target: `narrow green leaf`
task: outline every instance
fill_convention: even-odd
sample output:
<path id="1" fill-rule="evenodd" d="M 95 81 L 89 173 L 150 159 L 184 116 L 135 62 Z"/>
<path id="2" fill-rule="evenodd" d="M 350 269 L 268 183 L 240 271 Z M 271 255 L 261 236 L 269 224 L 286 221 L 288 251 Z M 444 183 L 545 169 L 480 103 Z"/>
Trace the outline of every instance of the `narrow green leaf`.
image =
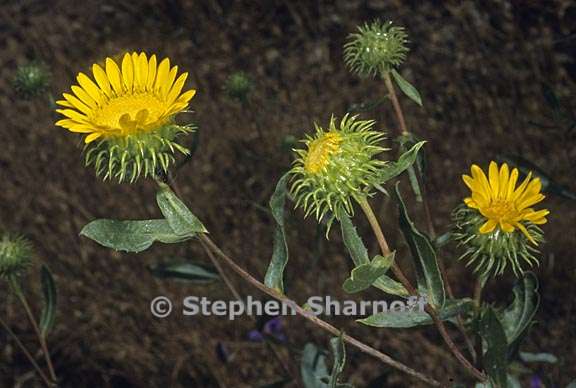
<path id="1" fill-rule="evenodd" d="M 41 314 L 39 325 L 42 336 L 45 338 L 54 325 L 55 321 L 57 300 L 57 292 L 54 279 L 49 269 L 44 264 L 41 268 L 41 283 L 44 302 L 43 308 Z"/>
<path id="2" fill-rule="evenodd" d="M 444 304 L 445 298 L 445 294 L 443 282 L 439 269 L 434 248 L 428 237 L 419 231 L 409 217 L 407 210 L 400 193 L 399 185 L 396 183 L 395 194 L 399 209 L 399 224 L 405 239 L 410 248 L 413 257 L 415 262 L 419 290 L 424 290 L 428 299 L 428 302 L 437 309 L 441 309 Z"/>
<path id="3" fill-rule="evenodd" d="M 328 388 L 343 388 L 349 386 L 348 384 L 341 384 L 339 380 L 345 366 L 346 358 L 345 346 L 342 334 L 338 337 L 335 337 L 330 340 L 330 342 L 333 358 L 334 358 L 333 363 L 332 371 L 329 379 Z"/>
<path id="4" fill-rule="evenodd" d="M 507 368 L 507 339 L 503 328 L 493 309 L 489 306 L 482 314 L 480 324 L 479 333 L 486 345 L 486 350 L 483 356 L 483 365 L 489 378 L 491 383 L 497 387 L 507 387 L 507 376 L 506 372 Z"/>
<path id="5" fill-rule="evenodd" d="M 189 238 L 188 236 L 180 236 L 175 233 L 166 220 L 162 219 L 123 221 L 104 219 L 100 219 L 91 222 L 84 227 L 80 233 L 82 235 L 89 238 L 106 247 L 121 251 L 132 252 L 140 252 L 145 250 L 151 246 L 155 241 L 166 243 L 175 243 L 183 241 Z"/>
<path id="6" fill-rule="evenodd" d="M 423 311 L 424 305 L 419 305 L 417 300 L 413 300 L 411 308 L 411 311 L 397 312 L 386 312 L 374 314 L 364 319 L 356 320 L 358 322 L 368 326 L 386 328 L 407 328 L 432 324 L 433 322 L 429 314 Z M 467 298 L 458 300 L 447 300 L 443 308 L 438 312 L 440 320 L 448 320 L 464 312 L 469 311 L 473 308 L 473 301 Z M 408 305 L 411 305 L 411 300 L 408 298 Z"/>
<path id="7" fill-rule="evenodd" d="M 284 215 L 284 210 L 287 192 L 287 183 L 289 179 L 289 174 L 285 174 L 280 179 L 273 194 L 270 199 L 269 204 L 275 224 L 273 243 L 273 251 L 270 263 L 265 276 L 265 283 L 267 286 L 275 289 L 284 294 L 283 274 L 289 258 L 288 247 L 285 234 Z"/>
<path id="8" fill-rule="evenodd" d="M 418 157 L 418 153 L 423 146 L 427 141 L 420 141 L 413 146 L 407 151 L 402 154 L 396 162 L 391 162 L 385 166 L 382 170 L 382 174 L 380 178 L 380 183 L 382 184 L 399 175 L 405 171 L 415 163 Z"/>
<path id="9" fill-rule="evenodd" d="M 531 324 L 538 307 L 540 298 L 538 294 L 538 282 L 536 276 L 531 272 L 527 272 L 518 282 L 513 288 L 514 298 L 513 303 L 498 315 L 502 323 L 506 336 L 509 345 L 511 345 L 524 333 Z"/>
<path id="10" fill-rule="evenodd" d="M 368 288 L 379 278 L 387 272 L 394 259 L 394 253 L 385 258 L 379 255 L 375 257 L 371 263 L 358 266 L 353 269 L 349 278 L 343 283 L 343 289 L 348 293 L 356 293 L 364 290 Z"/>
<path id="11" fill-rule="evenodd" d="M 160 183 L 160 188 L 157 193 L 156 197 L 159 208 L 173 230 L 177 235 L 192 237 L 199 233 L 207 233 L 206 229 L 200 221 L 188 208 L 173 192 L 166 184 Z"/>
<path id="12" fill-rule="evenodd" d="M 422 102 L 421 97 L 417 89 L 406 80 L 394 69 L 392 69 L 392 74 L 394 79 L 399 87 L 405 95 L 415 102 L 420 106 L 422 106 Z"/>
<path id="13" fill-rule="evenodd" d="M 154 277 L 165 279 L 176 279 L 194 283 L 210 283 L 219 280 L 219 276 L 213 268 L 208 267 L 205 265 L 189 262 L 175 261 L 177 262 L 161 263 L 152 265 L 147 267 Z"/>
<path id="14" fill-rule="evenodd" d="M 359 266 L 363 264 L 369 264 L 370 262 L 367 250 L 363 242 L 351 220 L 345 213 L 340 218 L 341 229 L 343 241 L 350 254 L 355 266 Z"/>
<path id="15" fill-rule="evenodd" d="M 343 241 L 350 255 L 355 266 L 370 265 L 370 262 L 367 250 L 362 240 L 348 215 L 343 214 L 340 221 Z M 400 296 L 408 296 L 409 294 L 402 284 L 391 278 L 385 275 L 382 275 L 373 282 L 373 286 L 389 294 Z"/>

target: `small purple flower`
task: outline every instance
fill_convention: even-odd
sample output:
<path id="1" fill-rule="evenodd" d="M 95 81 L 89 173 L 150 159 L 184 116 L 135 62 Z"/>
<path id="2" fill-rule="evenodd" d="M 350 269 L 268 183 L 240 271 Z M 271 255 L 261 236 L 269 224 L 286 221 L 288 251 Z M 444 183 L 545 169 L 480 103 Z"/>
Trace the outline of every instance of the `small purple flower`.
<path id="1" fill-rule="evenodd" d="M 539 376 L 535 375 L 533 375 L 530 380 L 530 388 L 544 388 L 544 386 L 542 383 L 542 381 Z"/>
<path id="2" fill-rule="evenodd" d="M 256 330 L 251 330 L 248 334 L 248 338 L 250 341 L 257 342 L 261 342 L 264 340 L 264 336 L 262 335 L 260 331 Z"/>
<path id="3" fill-rule="evenodd" d="M 248 340 L 255 342 L 260 342 L 264 341 L 266 337 L 271 337 L 280 342 L 285 342 L 287 338 L 283 330 L 283 325 L 281 317 L 276 317 L 267 321 L 263 326 L 261 330 L 257 330 L 255 329 L 248 332 Z"/>

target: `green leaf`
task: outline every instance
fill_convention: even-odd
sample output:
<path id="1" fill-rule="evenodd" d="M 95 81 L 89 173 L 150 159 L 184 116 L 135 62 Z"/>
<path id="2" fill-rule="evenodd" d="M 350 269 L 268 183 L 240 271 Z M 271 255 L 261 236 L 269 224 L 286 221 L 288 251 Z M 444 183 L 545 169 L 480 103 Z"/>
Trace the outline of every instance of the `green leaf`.
<path id="1" fill-rule="evenodd" d="M 399 221 L 400 227 L 406 241 L 409 246 L 415 262 L 419 290 L 423 290 L 426 294 L 429 303 L 437 309 L 441 309 L 444 304 L 445 298 L 445 294 L 443 282 L 438 265 L 434 248 L 428 237 L 419 231 L 409 217 L 407 210 L 400 193 L 399 185 L 396 183 L 395 193 L 399 208 Z"/>
<path id="2" fill-rule="evenodd" d="M 112 249 L 129 252 L 140 252 L 145 250 L 151 246 L 155 241 L 166 243 L 175 243 L 183 241 L 189 238 L 189 236 L 180 236 L 175 233 L 166 220 L 162 219 L 123 221 L 104 219 L 100 219 L 91 222 L 83 228 L 80 234 L 91 239 L 104 246 Z"/>
<path id="3" fill-rule="evenodd" d="M 422 102 L 421 97 L 417 89 L 406 80 L 394 69 L 391 70 L 392 74 L 397 84 L 404 94 L 420 106 L 422 106 Z"/>
<path id="4" fill-rule="evenodd" d="M 380 256 L 376 256 L 371 263 L 358 266 L 353 269 L 349 278 L 343 283 L 343 289 L 348 293 L 356 293 L 364 290 L 370 287 L 376 280 L 387 272 L 394 260 L 394 253 L 393 253 L 387 257 Z"/>
<path id="5" fill-rule="evenodd" d="M 491 383 L 498 387 L 507 387 L 507 376 L 506 372 L 507 368 L 507 339 L 503 328 L 500 322 L 492 308 L 488 307 L 482 314 L 480 322 L 479 333 L 485 342 L 486 346 L 486 350 L 483 356 L 483 365 L 489 378 Z"/>
<path id="6" fill-rule="evenodd" d="M 177 235 L 192 237 L 199 233 L 207 233 L 206 229 L 200 221 L 188 208 L 173 192 L 166 184 L 160 183 L 160 188 L 157 193 L 156 197 L 159 208 L 171 227 Z"/>
<path id="7" fill-rule="evenodd" d="M 275 222 L 272 257 L 265 276 L 265 283 L 267 286 L 275 289 L 284 294 L 283 274 L 289 258 L 288 247 L 285 234 L 284 215 L 284 210 L 287 191 L 287 183 L 289 179 L 288 173 L 281 177 L 277 184 L 276 188 L 270 199 L 269 204 L 273 218 Z"/>
<path id="8" fill-rule="evenodd" d="M 409 168 L 416 162 L 418 155 L 419 151 L 427 141 L 420 141 L 413 146 L 407 151 L 402 154 L 396 162 L 391 162 L 382 168 L 382 174 L 380 177 L 380 181 L 382 184 L 399 175 L 405 171 Z"/>
<path id="9" fill-rule="evenodd" d="M 305 388 L 327 388 L 327 383 L 322 380 L 327 380 L 329 376 L 326 364 L 326 358 L 322 351 L 313 344 L 311 343 L 307 343 L 304 348 L 300 367 L 302 380 Z"/>
<path id="10" fill-rule="evenodd" d="M 363 242 L 351 220 L 347 215 L 343 214 L 340 221 L 343 241 L 351 257 L 355 267 L 371 264 L 369 258 L 367 250 Z M 373 286 L 389 294 L 400 296 L 408 296 L 409 294 L 402 284 L 384 274 L 373 282 Z"/>
<path id="11" fill-rule="evenodd" d="M 396 312 L 387 312 L 374 314 L 364 319 L 356 320 L 358 322 L 368 326 L 386 328 L 407 328 L 432 324 L 433 322 L 429 314 L 423 311 L 423 306 L 418 305 L 418 300 L 409 298 L 408 301 L 408 306 L 411 306 L 412 311 Z M 447 300 L 443 308 L 438 312 L 440 320 L 448 320 L 473 308 L 473 301 L 467 298 L 458 300 Z"/>
<path id="12" fill-rule="evenodd" d="M 514 297 L 512 304 L 499 314 L 499 318 L 502 323 L 509 346 L 513 344 L 524 333 L 531 324 L 538 307 L 540 298 L 537 292 L 538 288 L 538 282 L 536 276 L 531 272 L 527 272 L 522 279 L 520 279 L 513 289 Z"/>
<path id="13" fill-rule="evenodd" d="M 365 264 L 369 264 L 370 262 L 367 250 L 362 240 L 352 222 L 345 212 L 341 216 L 340 222 L 343 241 L 355 265 L 358 266 Z"/>
<path id="14" fill-rule="evenodd" d="M 55 321 L 57 300 L 57 292 L 54 279 L 49 269 L 44 264 L 41 268 L 41 285 L 44 302 L 43 308 L 41 314 L 39 325 L 42 336 L 45 338 L 54 325 Z"/>
<path id="15" fill-rule="evenodd" d="M 152 275 L 158 278 L 167 279 L 176 279 L 194 283 L 210 283 L 219 280 L 219 276 L 214 269 L 206 266 L 189 262 L 172 262 L 170 263 L 161 263 L 149 266 L 148 268 Z"/>
<path id="16" fill-rule="evenodd" d="M 332 371 L 329 379 L 328 388 L 337 388 L 352 387 L 348 384 L 341 384 L 339 380 L 344 368 L 346 360 L 345 344 L 344 343 L 343 336 L 342 333 L 339 337 L 335 337 L 330 340 L 331 350 L 334 358 L 333 363 Z"/>
<path id="17" fill-rule="evenodd" d="M 554 355 L 549 353 L 535 353 L 523 352 L 519 352 L 520 359 L 524 362 L 528 363 L 541 362 L 547 363 L 554 364 L 558 362 L 558 358 Z"/>

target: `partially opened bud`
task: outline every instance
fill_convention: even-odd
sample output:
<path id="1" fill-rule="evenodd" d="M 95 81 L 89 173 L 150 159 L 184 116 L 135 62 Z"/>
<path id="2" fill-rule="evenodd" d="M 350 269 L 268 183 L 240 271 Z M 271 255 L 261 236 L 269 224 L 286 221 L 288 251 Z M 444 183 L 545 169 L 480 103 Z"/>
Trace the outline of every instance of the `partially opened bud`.
<path id="1" fill-rule="evenodd" d="M 296 206 L 303 206 L 306 216 L 313 213 L 319 221 L 330 211 L 338 220 L 343 213 L 351 214 L 353 210 L 352 205 L 352 200 L 366 197 L 372 194 L 374 190 L 374 186 L 380 182 L 379 170 L 385 165 L 385 161 L 377 159 L 377 155 L 387 150 L 380 145 L 385 136 L 382 132 L 372 130 L 375 121 L 358 120 L 356 116 L 345 115 L 338 124 L 333 116 L 328 128 L 324 129 L 315 124 L 316 133 L 303 141 L 307 148 L 295 150 L 297 157 L 291 170 L 293 177 L 291 192 L 296 201 Z"/>

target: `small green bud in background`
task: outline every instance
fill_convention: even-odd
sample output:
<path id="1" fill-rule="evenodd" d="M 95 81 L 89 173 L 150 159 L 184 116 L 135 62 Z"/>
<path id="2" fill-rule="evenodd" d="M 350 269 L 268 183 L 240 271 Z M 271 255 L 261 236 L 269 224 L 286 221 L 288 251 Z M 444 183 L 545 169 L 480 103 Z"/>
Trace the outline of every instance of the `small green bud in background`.
<path id="1" fill-rule="evenodd" d="M 245 73 L 241 71 L 234 73 L 228 77 L 225 84 L 224 89 L 229 98 L 239 101 L 243 103 L 247 102 L 249 96 L 254 87 L 252 79 Z"/>
<path id="2" fill-rule="evenodd" d="M 409 50 L 406 46 L 407 40 L 407 35 L 403 27 L 392 26 L 392 22 L 384 22 L 377 20 L 358 27 L 358 31 L 349 35 L 348 41 L 344 46 L 344 60 L 346 65 L 352 72 L 364 77 L 370 76 L 375 77 L 389 72 L 400 65 L 404 61 Z"/>
<path id="3" fill-rule="evenodd" d="M 19 66 L 16 71 L 16 74 L 13 80 L 13 86 L 20 97 L 27 99 L 39 96 L 40 95 L 47 91 L 50 81 L 51 76 L 50 73 L 45 66 L 37 62 L 31 62 L 27 64 Z"/>
<path id="4" fill-rule="evenodd" d="M 33 253 L 32 245 L 28 240 L 20 236 L 17 236 L 2 232 L 0 235 L 0 278 L 5 279 L 12 279 L 23 274 L 31 264 Z"/>

